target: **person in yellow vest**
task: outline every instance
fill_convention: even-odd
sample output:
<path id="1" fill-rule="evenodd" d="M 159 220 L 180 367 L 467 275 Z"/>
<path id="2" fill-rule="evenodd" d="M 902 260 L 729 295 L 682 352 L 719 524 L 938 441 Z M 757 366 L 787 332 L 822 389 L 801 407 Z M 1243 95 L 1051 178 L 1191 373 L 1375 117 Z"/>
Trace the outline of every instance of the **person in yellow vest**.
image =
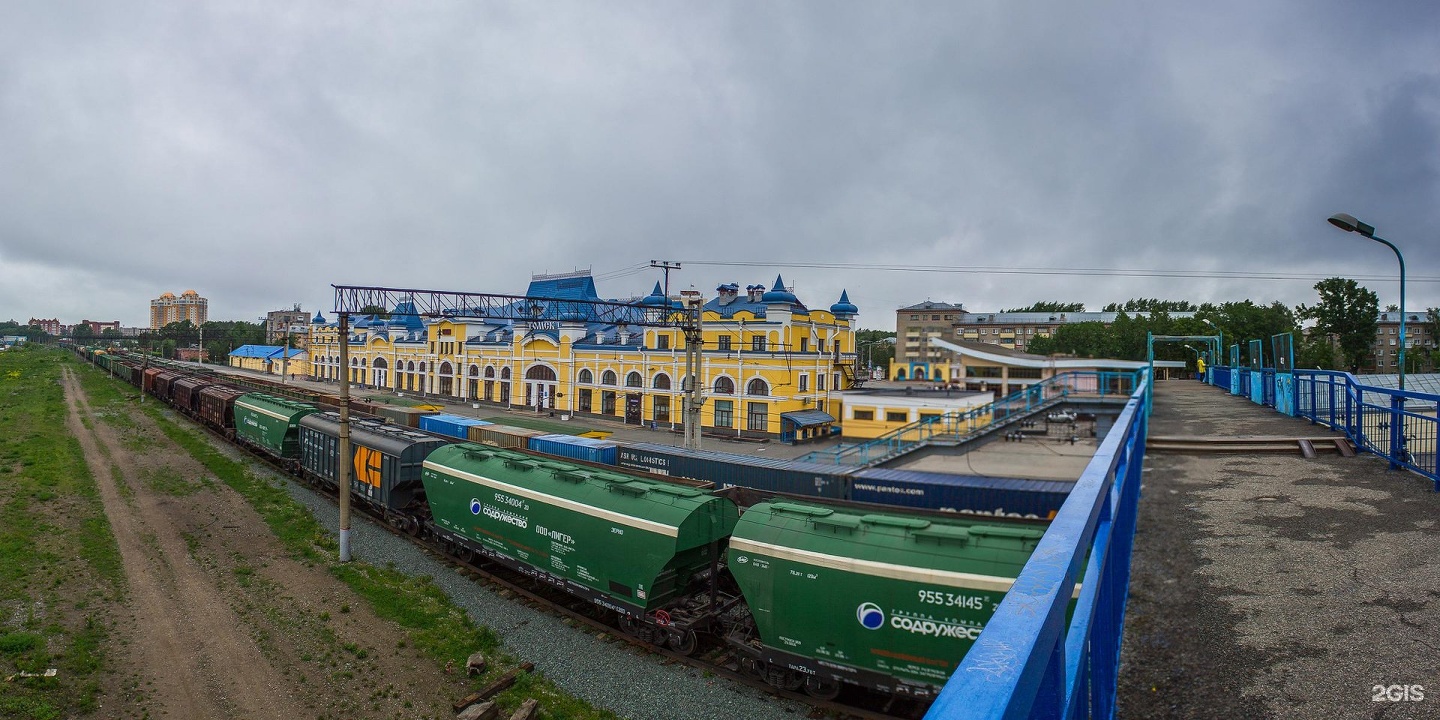
<path id="1" fill-rule="evenodd" d="M 1206 364 L 1203 358 L 1197 358 L 1198 375 L 1200 376 L 1197 378 L 1203 382 L 1205 379 Z"/>

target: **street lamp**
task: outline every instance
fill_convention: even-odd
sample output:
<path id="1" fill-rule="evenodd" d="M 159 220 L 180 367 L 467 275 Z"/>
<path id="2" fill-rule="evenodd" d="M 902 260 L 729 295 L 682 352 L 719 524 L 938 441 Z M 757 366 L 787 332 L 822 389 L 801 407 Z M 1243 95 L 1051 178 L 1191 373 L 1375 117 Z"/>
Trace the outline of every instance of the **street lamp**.
<path id="1" fill-rule="evenodd" d="M 1400 321 L 1399 325 L 1398 386 L 1402 392 L 1405 388 L 1406 311 L 1405 304 L 1405 262 L 1400 250 L 1392 243 L 1374 234 L 1376 229 L 1348 214 L 1342 213 L 1333 215 L 1328 219 L 1329 223 L 1347 232 L 1355 232 L 1389 247 L 1395 254 L 1399 262 L 1400 272 Z"/>
<path id="2" fill-rule="evenodd" d="M 1212 359 L 1212 364 L 1218 366 L 1220 362 L 1220 355 L 1224 347 L 1223 338 L 1223 333 L 1217 324 L 1207 318 L 1201 318 L 1202 322 L 1210 326 L 1216 330 L 1218 339 L 1214 349 L 1215 355 Z"/>

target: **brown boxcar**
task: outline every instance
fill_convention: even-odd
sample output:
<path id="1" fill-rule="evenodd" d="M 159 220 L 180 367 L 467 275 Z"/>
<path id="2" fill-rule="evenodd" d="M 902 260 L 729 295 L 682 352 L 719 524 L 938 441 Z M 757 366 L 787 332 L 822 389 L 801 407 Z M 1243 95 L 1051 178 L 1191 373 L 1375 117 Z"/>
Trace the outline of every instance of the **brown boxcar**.
<path id="1" fill-rule="evenodd" d="M 142 391 L 148 394 L 154 394 L 154 382 L 156 375 L 166 371 L 162 368 L 156 367 L 151 367 L 143 371 Z"/>
<path id="2" fill-rule="evenodd" d="M 417 409 L 412 407 L 385 405 L 376 405 L 374 413 L 394 424 L 414 428 L 418 427 L 420 418 L 424 416 L 438 414 L 434 411 Z"/>
<path id="3" fill-rule="evenodd" d="M 215 384 L 212 380 L 193 376 L 188 376 L 176 379 L 172 385 L 173 406 L 189 414 L 198 414 L 200 409 L 200 390 Z"/>
<path id="4" fill-rule="evenodd" d="M 505 448 L 520 449 L 528 449 L 529 438 L 549 434 L 545 431 L 495 424 L 475 427 L 470 429 L 470 440 Z"/>
<path id="5" fill-rule="evenodd" d="M 153 383 L 152 394 L 159 399 L 167 404 L 172 402 L 172 394 L 174 381 L 184 377 L 180 374 L 172 371 L 164 371 L 154 376 Z"/>
<path id="6" fill-rule="evenodd" d="M 199 391 L 200 401 L 200 417 L 206 423 L 217 429 L 233 431 L 234 425 L 234 413 L 233 408 L 235 399 L 245 394 L 242 390 L 222 385 L 212 385 Z"/>

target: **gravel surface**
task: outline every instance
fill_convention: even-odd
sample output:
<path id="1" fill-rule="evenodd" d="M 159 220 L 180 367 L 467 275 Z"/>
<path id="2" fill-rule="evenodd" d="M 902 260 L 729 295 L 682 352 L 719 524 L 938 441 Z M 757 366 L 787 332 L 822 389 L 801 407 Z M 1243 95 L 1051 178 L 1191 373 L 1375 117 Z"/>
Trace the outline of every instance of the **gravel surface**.
<path id="1" fill-rule="evenodd" d="M 719 678 L 704 678 L 700 671 L 679 665 L 663 665 L 659 659 L 641 655 L 627 644 L 605 642 L 588 633 L 564 624 L 560 619 L 505 598 L 465 577 L 455 568 L 356 513 L 352 517 L 352 551 L 355 558 L 380 567 L 389 562 L 411 575 L 430 575 L 444 592 L 478 623 L 494 629 L 511 653 L 536 665 L 538 670 L 567 692 L 621 716 L 638 720 L 718 720 L 804 717 L 809 707 L 776 698 Z M 334 504 L 286 477 L 286 489 L 292 497 L 306 506 L 329 531 L 338 532 L 338 513 Z"/>
<path id="2" fill-rule="evenodd" d="M 1372 454 L 1345 459 L 1329 453 L 1309 461 L 1296 454 L 1147 453 L 1118 695 L 1121 718 L 1440 718 L 1440 533 L 1436 533 L 1440 501 L 1429 481 L 1411 473 L 1394 471 Z M 1157 384 L 1151 435 L 1316 437 L 1328 431 L 1198 383 L 1173 381 Z M 1375 688 L 1393 686 L 1422 685 L 1425 700 L 1376 698 Z"/>

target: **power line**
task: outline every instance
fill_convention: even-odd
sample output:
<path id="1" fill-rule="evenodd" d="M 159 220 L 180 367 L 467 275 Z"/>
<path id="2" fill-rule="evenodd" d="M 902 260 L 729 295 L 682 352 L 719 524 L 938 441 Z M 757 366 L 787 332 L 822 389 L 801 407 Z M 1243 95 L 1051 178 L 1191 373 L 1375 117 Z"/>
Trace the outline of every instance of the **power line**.
<path id="1" fill-rule="evenodd" d="M 1166 270 L 1160 269 L 1009 267 L 987 266 L 899 265 L 823 262 L 737 261 L 683 260 L 679 262 L 695 265 L 743 267 L 865 270 L 896 272 L 964 274 L 1049 275 L 1178 278 L 1278 280 L 1320 280 L 1337 276 L 1336 274 L 1266 273 L 1239 271 Z M 1342 275 L 1350 279 L 1370 281 L 1389 281 L 1397 279 L 1394 275 Z M 1440 276 L 1408 276 L 1407 282 L 1440 282 Z"/>

